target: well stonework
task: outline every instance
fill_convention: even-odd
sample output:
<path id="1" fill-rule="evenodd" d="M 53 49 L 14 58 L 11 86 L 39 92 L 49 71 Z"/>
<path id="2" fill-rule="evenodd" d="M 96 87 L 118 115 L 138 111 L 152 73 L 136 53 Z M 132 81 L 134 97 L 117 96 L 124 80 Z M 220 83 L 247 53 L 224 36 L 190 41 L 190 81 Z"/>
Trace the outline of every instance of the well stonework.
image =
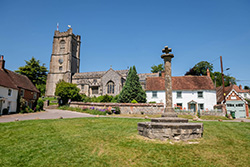
<path id="1" fill-rule="evenodd" d="M 173 140 L 188 140 L 192 139 L 201 138 L 203 135 L 203 124 L 201 123 L 169 123 L 149 122 L 140 122 L 142 123 L 138 123 L 138 131 L 139 135 L 141 135 L 147 137 L 151 139 L 155 139 L 166 140 L 168 139 Z"/>

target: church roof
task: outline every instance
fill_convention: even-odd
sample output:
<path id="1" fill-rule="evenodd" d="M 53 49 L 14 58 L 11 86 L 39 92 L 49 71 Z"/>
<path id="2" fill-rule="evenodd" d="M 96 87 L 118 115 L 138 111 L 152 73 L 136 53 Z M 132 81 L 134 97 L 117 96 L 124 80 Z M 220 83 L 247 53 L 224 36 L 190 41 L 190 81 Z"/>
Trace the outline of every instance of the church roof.
<path id="1" fill-rule="evenodd" d="M 172 77 L 172 89 L 175 90 L 216 90 L 216 89 L 210 77 L 206 76 L 180 76 L 176 77 Z M 162 77 L 148 77 L 146 80 L 146 90 L 165 90 L 165 79 Z"/>
<path id="2" fill-rule="evenodd" d="M 99 71 L 97 72 L 91 72 L 77 73 L 73 75 L 73 79 L 85 79 L 96 78 L 100 78 L 108 71 Z M 122 77 L 126 77 L 128 72 L 128 70 L 113 70 L 116 72 L 122 76 Z"/>

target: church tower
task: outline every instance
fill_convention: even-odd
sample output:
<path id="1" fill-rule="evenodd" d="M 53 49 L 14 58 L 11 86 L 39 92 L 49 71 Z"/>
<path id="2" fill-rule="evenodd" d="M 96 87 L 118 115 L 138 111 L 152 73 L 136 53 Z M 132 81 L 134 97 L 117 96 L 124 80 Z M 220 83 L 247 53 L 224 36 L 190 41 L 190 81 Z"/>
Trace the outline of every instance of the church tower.
<path id="1" fill-rule="evenodd" d="M 50 69 L 47 77 L 46 86 L 46 91 L 45 95 L 48 96 L 54 96 L 56 85 L 59 80 L 63 80 L 70 83 L 72 82 L 72 77 L 75 73 L 79 73 L 80 57 L 80 51 L 81 37 L 78 35 L 74 35 L 72 32 L 72 28 L 70 28 L 65 32 L 63 32 L 55 31 L 54 35 L 53 44 L 53 48 L 50 61 Z"/>

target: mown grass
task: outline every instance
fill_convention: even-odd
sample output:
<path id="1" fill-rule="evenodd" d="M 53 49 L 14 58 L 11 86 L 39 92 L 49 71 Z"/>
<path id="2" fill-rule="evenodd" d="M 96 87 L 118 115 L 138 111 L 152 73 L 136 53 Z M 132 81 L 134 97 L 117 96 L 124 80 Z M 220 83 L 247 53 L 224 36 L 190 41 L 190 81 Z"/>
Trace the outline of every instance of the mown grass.
<path id="1" fill-rule="evenodd" d="M 181 142 L 172 144 L 168 141 L 149 140 L 137 135 L 137 123 L 145 120 L 121 118 L 78 118 L 74 119 L 42 120 L 35 120 L 5 123 L 0 123 L 0 136 L 1 140 L 0 145 L 0 166 L 249 166 L 250 162 L 249 156 L 250 148 L 250 124 L 241 122 L 240 123 L 220 122 L 204 122 L 204 135 L 202 139 L 198 139 L 199 144 L 189 144 L 186 142 Z"/>

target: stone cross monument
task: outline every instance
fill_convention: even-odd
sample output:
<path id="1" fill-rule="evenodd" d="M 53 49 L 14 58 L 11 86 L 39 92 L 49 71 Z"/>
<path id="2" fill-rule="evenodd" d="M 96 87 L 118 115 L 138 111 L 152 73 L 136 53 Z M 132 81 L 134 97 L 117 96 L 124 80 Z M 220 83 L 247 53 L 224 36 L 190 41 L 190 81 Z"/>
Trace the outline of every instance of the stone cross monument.
<path id="1" fill-rule="evenodd" d="M 174 110 L 172 106 L 172 83 L 171 66 L 171 60 L 174 56 L 175 55 L 169 53 L 173 50 L 170 48 L 167 47 L 169 46 L 165 46 L 165 47 L 162 51 L 164 54 L 161 55 L 161 58 L 164 59 L 165 77 L 164 75 L 165 81 L 165 106 L 166 104 L 162 117 L 177 117 L 177 115 Z"/>

